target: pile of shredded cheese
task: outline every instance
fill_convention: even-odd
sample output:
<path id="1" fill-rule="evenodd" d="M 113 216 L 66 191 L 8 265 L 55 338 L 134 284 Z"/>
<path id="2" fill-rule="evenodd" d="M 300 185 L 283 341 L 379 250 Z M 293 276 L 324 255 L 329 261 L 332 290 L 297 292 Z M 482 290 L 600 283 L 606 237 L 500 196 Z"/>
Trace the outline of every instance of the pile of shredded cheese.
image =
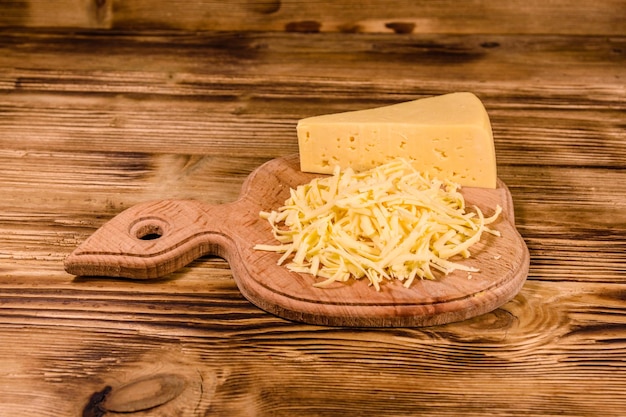
<path id="1" fill-rule="evenodd" d="M 282 207 L 270 212 L 261 211 L 260 216 L 268 221 L 279 244 L 275 245 L 256 244 L 255 249 L 283 253 L 278 262 L 294 272 L 308 273 L 325 279 L 313 285 L 323 287 L 335 282 L 366 277 L 378 291 L 384 280 L 400 280 L 406 288 L 416 279 L 435 279 L 434 270 L 447 275 L 456 269 L 475 273 L 479 270 L 448 260 L 457 254 L 467 259 L 470 255 L 469 247 L 479 241 L 483 232 L 499 235 L 497 231 L 486 227 L 496 220 L 502 209 L 498 205 L 492 217 L 486 218 L 477 206 L 473 212 L 465 212 L 465 202 L 458 184 L 429 178 L 417 171 L 408 160 L 398 159 L 367 171 L 356 173 L 350 168 L 343 170 L 336 168 L 332 176 L 317 178 L 306 184 L 290 190 L 290 196 Z"/>

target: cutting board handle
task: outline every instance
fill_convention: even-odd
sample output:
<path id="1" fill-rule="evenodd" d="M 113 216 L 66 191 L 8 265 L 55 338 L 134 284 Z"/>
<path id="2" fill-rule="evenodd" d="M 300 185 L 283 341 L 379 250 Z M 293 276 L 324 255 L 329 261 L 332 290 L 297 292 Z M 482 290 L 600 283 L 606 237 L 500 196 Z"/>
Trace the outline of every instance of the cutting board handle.
<path id="1" fill-rule="evenodd" d="M 233 242 L 229 235 L 233 223 L 229 218 L 240 209 L 241 201 L 220 205 L 212 205 L 192 200 L 160 200 L 136 205 L 122 212 L 105 224 L 79 246 L 65 259 L 65 270 L 72 274 L 82 276 L 110 276 L 140 279 L 158 278 L 170 273 L 205 255 L 212 254 L 226 258 L 233 250 Z"/>

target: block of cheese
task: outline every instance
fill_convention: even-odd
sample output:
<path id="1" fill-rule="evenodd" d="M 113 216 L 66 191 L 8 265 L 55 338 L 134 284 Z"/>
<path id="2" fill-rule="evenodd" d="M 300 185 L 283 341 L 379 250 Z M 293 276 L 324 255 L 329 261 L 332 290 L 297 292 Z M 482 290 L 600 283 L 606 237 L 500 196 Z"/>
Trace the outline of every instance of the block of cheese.
<path id="1" fill-rule="evenodd" d="M 489 117 L 480 99 L 470 92 L 458 92 L 370 109 L 317 116 L 299 120 L 297 127 L 301 170 L 305 172 L 331 174 L 337 165 L 343 169 L 350 167 L 358 172 L 380 165 L 400 157 L 411 160 L 416 169 L 437 178 L 451 180 L 463 186 L 495 188 L 497 176 L 494 142 Z"/>

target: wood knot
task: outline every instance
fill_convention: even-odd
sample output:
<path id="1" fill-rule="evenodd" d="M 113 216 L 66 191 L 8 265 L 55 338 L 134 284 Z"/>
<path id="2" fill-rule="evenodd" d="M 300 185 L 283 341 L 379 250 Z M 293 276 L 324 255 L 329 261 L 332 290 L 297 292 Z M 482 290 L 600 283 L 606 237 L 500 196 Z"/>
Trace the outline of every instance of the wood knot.
<path id="1" fill-rule="evenodd" d="M 246 7 L 250 10 L 257 13 L 264 14 L 269 14 L 276 13 L 281 7 L 281 0 L 275 0 L 273 1 L 251 1 L 247 3 Z"/>
<path id="2" fill-rule="evenodd" d="M 108 411 L 124 413 L 130 413 L 150 409 L 165 404 L 180 395 L 185 388 L 186 382 L 184 378 L 176 374 L 162 373 L 138 379 L 111 391 L 104 401 L 103 408 Z"/>
<path id="3" fill-rule="evenodd" d="M 347 23 L 342 25 L 338 26 L 338 30 L 343 33 L 360 33 L 364 31 L 364 29 L 361 25 L 352 23 Z"/>
<path id="4" fill-rule="evenodd" d="M 91 23 L 97 27 L 107 28 L 111 26 L 112 20 L 112 2 L 107 0 L 92 0 L 89 4 L 88 9 L 88 13 Z"/>
<path id="5" fill-rule="evenodd" d="M 390 22 L 386 24 L 385 23 L 385 27 L 394 31 L 395 33 L 400 34 L 409 34 L 413 32 L 415 28 L 415 23 L 409 22 Z"/>
<path id="6" fill-rule="evenodd" d="M 321 26 L 320 22 L 309 20 L 304 21 L 290 22 L 286 24 L 285 29 L 287 32 L 308 33 L 316 33 L 320 32 Z"/>
<path id="7" fill-rule="evenodd" d="M 500 46 L 499 42 L 491 41 L 488 41 L 481 43 L 480 46 L 487 49 L 496 48 Z"/>
<path id="8" fill-rule="evenodd" d="M 111 386 L 107 386 L 100 391 L 96 392 L 92 394 L 89 400 L 82 413 L 82 417 L 103 417 L 106 411 L 103 407 L 102 403 L 106 400 L 107 395 L 111 392 Z"/>

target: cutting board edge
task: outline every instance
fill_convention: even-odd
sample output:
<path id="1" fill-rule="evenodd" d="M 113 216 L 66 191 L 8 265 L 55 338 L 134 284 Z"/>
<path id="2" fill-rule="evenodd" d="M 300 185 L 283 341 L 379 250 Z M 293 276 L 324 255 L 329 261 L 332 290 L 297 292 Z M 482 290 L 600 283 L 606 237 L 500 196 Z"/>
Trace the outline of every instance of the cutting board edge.
<path id="1" fill-rule="evenodd" d="M 361 305 L 358 316 L 346 315 L 344 309 L 349 306 L 338 303 L 328 304 L 299 300 L 295 304 L 293 298 L 279 294 L 258 284 L 253 286 L 244 285 L 236 280 L 239 290 L 248 301 L 267 312 L 287 320 L 309 324 L 337 327 L 423 327 L 457 322 L 488 313 L 502 306 L 515 297 L 521 290 L 527 278 L 530 265 L 530 255 L 527 247 L 524 242 L 523 252 L 524 256 L 518 268 L 505 283 L 490 290 L 488 302 L 476 304 L 471 302 L 468 309 L 467 300 L 482 295 L 485 291 L 467 295 L 467 297 L 434 303 L 430 305 L 418 305 L 414 304 L 389 306 L 382 307 L 378 305 Z M 321 313 L 317 307 L 324 304 L 325 311 Z M 270 292 L 271 298 L 264 294 Z M 274 302 L 267 302 L 270 298 Z"/>

